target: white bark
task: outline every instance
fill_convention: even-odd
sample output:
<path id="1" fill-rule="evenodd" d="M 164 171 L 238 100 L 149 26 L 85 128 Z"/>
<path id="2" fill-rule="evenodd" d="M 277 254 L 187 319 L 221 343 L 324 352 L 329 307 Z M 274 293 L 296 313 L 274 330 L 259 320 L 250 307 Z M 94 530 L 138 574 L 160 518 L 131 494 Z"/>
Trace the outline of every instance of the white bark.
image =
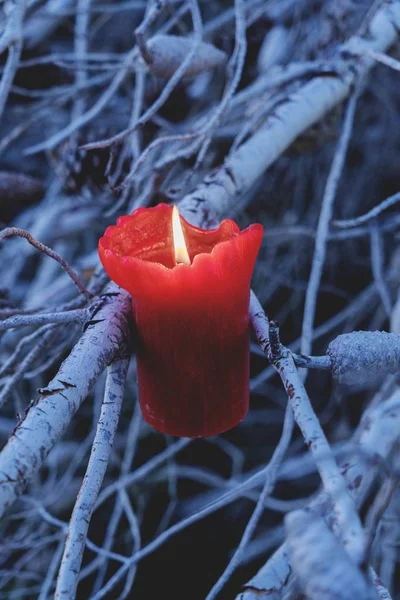
<path id="1" fill-rule="evenodd" d="M 398 439 L 398 434 L 400 427 L 400 390 L 397 390 L 390 398 L 365 414 L 360 426 L 354 451 L 351 456 L 342 463 L 341 469 L 347 483 L 348 488 L 357 506 L 360 506 L 372 484 L 378 468 L 372 466 L 372 458 L 376 455 L 384 459 L 388 457 Z M 243 591 L 236 600 L 258 600 L 261 594 L 275 592 L 280 598 L 292 574 L 287 543 L 285 542 L 271 557 L 255 576 L 246 583 Z M 330 526 L 335 520 L 332 508 L 327 504 L 325 494 L 320 494 L 311 505 L 312 510 L 324 516 Z"/>
<path id="2" fill-rule="evenodd" d="M 334 455 L 313 408 L 290 351 L 285 348 L 281 347 L 279 357 L 274 358 L 274 341 L 264 313 L 256 297 L 252 294 L 250 308 L 251 320 L 261 347 L 267 348 L 266 355 L 272 359 L 274 367 L 280 376 L 288 396 L 288 400 L 305 442 L 314 459 L 324 487 L 324 491 L 329 495 L 337 523 L 338 534 L 342 540 L 344 546 L 355 563 L 359 564 L 363 560 L 365 540 L 362 526 L 352 498 L 347 488 L 346 483 L 337 465 Z"/>
<path id="3" fill-rule="evenodd" d="M 358 76 L 358 70 L 350 68 L 348 62 L 339 58 L 337 65 L 341 75 L 336 77 L 316 77 L 290 96 L 287 101 L 281 104 L 267 120 L 263 128 L 244 143 L 225 161 L 224 165 L 213 173 L 196 189 L 185 197 L 180 204 L 180 212 L 190 221 L 195 213 L 201 212 L 200 222 L 204 225 L 214 225 L 219 221 L 221 216 L 231 215 L 239 210 L 245 194 L 270 165 L 285 151 L 300 134 L 319 121 L 333 108 L 349 95 L 351 86 Z M 395 42 L 400 26 L 400 1 L 385 3 L 376 13 L 371 22 L 369 31 L 364 38 L 356 36 L 351 39 L 339 49 L 338 54 L 368 49 L 382 51 L 386 50 Z"/>
<path id="4" fill-rule="evenodd" d="M 46 457 L 56 442 L 63 434 L 79 407 L 106 366 L 120 353 L 127 341 L 128 327 L 127 323 L 130 313 L 130 296 L 112 284 L 108 292 L 120 292 L 118 296 L 112 298 L 96 315 L 97 322 L 89 327 L 71 353 L 61 366 L 57 374 L 45 389 L 39 390 L 40 395 L 31 405 L 24 420 L 16 428 L 0 454 L 0 515 L 1 517 L 27 485 L 36 471 L 41 467 Z"/>
<path id="5" fill-rule="evenodd" d="M 114 438 L 117 429 L 122 402 L 124 394 L 126 376 L 130 358 L 124 358 L 114 362 L 108 369 L 104 399 L 89 462 L 82 485 L 79 492 L 70 521 L 55 594 L 56 600 L 75 600 L 80 569 L 90 522 L 107 467 Z"/>
<path id="6" fill-rule="evenodd" d="M 377 596 L 373 591 L 369 582 L 359 568 L 350 561 L 348 555 L 339 541 L 326 525 L 323 519 L 307 511 L 299 510 L 288 514 L 285 519 L 285 523 L 291 563 L 308 600 L 353 600 L 357 598 L 365 600 L 377 600 Z"/>

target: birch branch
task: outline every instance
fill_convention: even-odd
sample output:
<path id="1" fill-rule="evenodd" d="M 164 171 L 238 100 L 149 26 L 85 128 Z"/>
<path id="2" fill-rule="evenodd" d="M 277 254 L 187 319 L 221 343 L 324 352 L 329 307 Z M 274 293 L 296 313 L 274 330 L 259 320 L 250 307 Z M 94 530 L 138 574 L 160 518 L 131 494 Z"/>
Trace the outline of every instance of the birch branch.
<path id="1" fill-rule="evenodd" d="M 371 579 L 375 587 L 379 600 L 392 600 L 392 598 L 386 587 L 376 573 L 373 568 L 370 568 L 370 571 Z"/>
<path id="2" fill-rule="evenodd" d="M 253 302 L 251 306 L 251 318 L 255 326 L 260 344 L 264 345 L 265 336 L 269 336 L 269 351 L 267 356 L 272 359 L 273 365 L 281 378 L 294 414 L 295 419 L 303 435 L 305 443 L 313 456 L 325 490 L 330 495 L 343 543 L 356 563 L 360 563 L 363 557 L 365 540 L 361 523 L 343 477 L 338 467 L 333 453 L 311 404 L 304 386 L 289 350 L 279 346 L 276 329 L 270 324 L 268 328 L 260 306 Z"/>
<path id="3" fill-rule="evenodd" d="M 90 327 L 64 363 L 49 387 L 31 407 L 23 423 L 19 425 L 0 456 L 0 513 L 3 514 L 39 467 L 55 442 L 62 434 L 76 411 L 103 369 L 116 357 L 120 345 L 126 338 L 127 333 L 126 320 L 129 313 L 130 301 L 126 294 L 122 293 L 110 302 L 97 316 L 106 319 Z M 216 172 L 210 175 L 195 191 L 184 198 L 181 204 L 181 211 L 191 220 L 196 219 L 197 224 L 209 226 L 224 215 L 238 209 L 243 197 L 260 176 L 293 141 L 298 135 L 320 119 L 334 106 L 348 96 L 351 86 L 358 74 L 356 69 L 352 72 L 348 59 L 344 57 L 338 61 L 342 69 L 342 77 L 318 77 L 304 86 L 279 107 L 263 128 L 237 149 Z M 379 51 L 384 50 L 394 41 L 400 20 L 400 2 L 385 3 L 377 12 L 363 44 Z M 89 120 L 99 112 L 112 96 L 129 69 L 125 62 L 126 72 L 117 74 L 112 86 L 101 96 L 93 111 L 86 113 Z M 358 488 L 360 484 L 353 476 L 358 464 L 362 484 L 368 477 L 367 463 L 360 461 L 359 456 L 349 482 Z M 287 555 L 283 549 L 281 565 L 291 574 Z M 139 556 L 144 556 L 154 550 L 154 545 Z M 82 121 L 74 124 L 73 132 L 82 125 Z M 336 519 L 333 511 L 332 522 Z M 134 565 L 132 560 L 127 567 Z"/>
<path id="4" fill-rule="evenodd" d="M 382 212 L 393 206 L 400 201 L 400 192 L 399 192 L 387 198 L 378 205 L 363 215 L 360 216 L 353 219 L 343 220 L 333 220 L 331 224 L 336 227 L 344 229 L 358 226 L 378 217 Z"/>
<path id="5" fill-rule="evenodd" d="M 28 315 L 17 315 L 4 320 L 0 322 L 0 331 L 4 331 L 15 328 L 28 327 L 53 323 L 63 324 L 64 323 L 82 323 L 89 318 L 90 310 L 86 309 L 78 309 L 70 311 L 49 313 L 43 313 Z"/>
<path id="6" fill-rule="evenodd" d="M 293 431 L 293 415 L 289 404 L 286 409 L 283 431 L 279 442 L 275 450 L 268 467 L 263 488 L 251 517 L 247 525 L 237 549 L 222 575 L 213 587 L 207 596 L 205 600 L 213 600 L 222 589 L 229 578 L 240 563 L 242 557 L 255 529 L 264 509 L 264 503 L 267 497 L 271 494 L 276 481 L 280 464 L 289 446 Z"/>
<path id="7" fill-rule="evenodd" d="M 121 467 L 120 476 L 127 475 L 131 469 L 138 442 L 140 427 L 142 418 L 140 410 L 139 403 L 137 402 L 127 434 L 127 440 Z M 124 500 L 127 495 L 126 490 L 118 490 L 118 494 L 115 502 L 113 511 L 108 524 L 103 546 L 107 550 L 111 549 L 115 534 L 123 514 L 126 503 Z M 94 593 L 100 589 L 103 583 L 109 563 L 104 559 L 99 566 L 96 579 L 93 588 Z M 134 549 L 139 549 L 139 545 Z"/>
<path id="8" fill-rule="evenodd" d="M 304 511 L 299 510 L 288 514 L 285 521 L 290 557 L 294 569 L 308 600 L 337 600 L 352 600 L 356 598 L 367 600 L 376 600 L 376 596 L 366 578 L 356 565 L 351 563 L 343 547 L 321 518 Z"/>
<path id="9" fill-rule="evenodd" d="M 356 441 L 354 452 L 341 463 L 341 471 L 345 479 L 350 493 L 354 499 L 356 507 L 360 507 L 370 490 L 379 468 L 379 460 L 384 460 L 388 457 L 398 440 L 398 433 L 400 425 L 400 390 L 396 390 L 392 396 L 374 408 L 366 412 L 354 437 Z M 275 594 L 281 598 L 288 585 L 293 579 L 293 573 L 286 541 L 268 560 L 258 573 L 245 584 L 243 592 L 238 595 L 237 600 L 258 600 L 263 593 Z M 310 509 L 323 516 L 330 527 L 335 519 L 332 507 L 324 494 L 320 494 L 310 503 Z M 374 462 L 373 457 L 380 459 Z"/>
<path id="10" fill-rule="evenodd" d="M 61 366 L 57 374 L 45 389 L 40 390 L 40 395 L 27 409 L 25 418 L 15 429 L 8 442 L 0 454 L 0 517 L 4 514 L 42 465 L 46 457 L 56 442 L 62 435 L 104 368 L 114 360 L 128 342 L 128 322 L 130 315 L 130 297 L 112 284 L 108 291 L 120 293 L 97 312 L 96 318 L 97 322 L 89 327 L 71 353 Z"/>
<path id="11" fill-rule="evenodd" d="M 326 257 L 329 225 L 332 216 L 337 189 L 343 170 L 354 124 L 357 102 L 363 87 L 359 83 L 356 90 L 350 99 L 347 107 L 340 137 L 337 145 L 327 181 L 321 204 L 321 208 L 316 233 L 314 252 L 311 270 L 306 292 L 301 339 L 301 353 L 310 354 L 312 349 L 312 339 L 317 303 L 317 298 Z"/>
<path id="12" fill-rule="evenodd" d="M 115 434 L 117 429 L 124 392 L 126 376 L 130 359 L 124 358 L 114 362 L 108 369 L 104 398 L 89 461 L 84 479 L 76 501 L 69 525 L 67 538 L 56 587 L 55 598 L 59 600 L 75 600 L 78 583 L 78 579 L 90 521 L 106 470 Z"/>
<path id="13" fill-rule="evenodd" d="M 180 212 L 190 221 L 194 214 L 200 213 L 199 222 L 204 226 L 215 226 L 222 215 L 233 214 L 239 211 L 246 193 L 264 172 L 291 144 L 300 134 L 319 121 L 333 108 L 347 98 L 361 68 L 365 68 L 364 64 L 352 69 L 350 63 L 340 58 L 338 62 L 340 76 L 316 77 L 293 94 L 284 102 L 280 104 L 262 128 L 231 155 L 222 166 L 208 176 L 195 190 L 184 197 L 180 204 Z M 338 54 L 343 56 L 351 47 L 354 52 L 357 48 L 383 51 L 389 48 L 396 40 L 400 26 L 400 2 L 396 1 L 389 4 L 385 3 L 376 13 L 371 21 L 369 30 L 364 38 L 355 36 L 339 48 Z"/>

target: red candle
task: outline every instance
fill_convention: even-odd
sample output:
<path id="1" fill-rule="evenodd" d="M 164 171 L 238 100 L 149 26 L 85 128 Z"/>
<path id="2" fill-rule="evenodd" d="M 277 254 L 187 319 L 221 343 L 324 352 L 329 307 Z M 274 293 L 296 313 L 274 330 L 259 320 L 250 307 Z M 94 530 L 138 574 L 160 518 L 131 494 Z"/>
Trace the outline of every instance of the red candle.
<path id="1" fill-rule="evenodd" d="M 104 267 L 112 280 L 131 294 L 138 335 L 137 362 L 139 397 L 142 412 L 146 421 L 158 430 L 175 436 L 200 437 L 218 434 L 238 424 L 247 412 L 249 400 L 249 306 L 250 280 L 263 233 L 263 227 L 256 223 L 241 232 L 233 220 L 224 220 L 217 229 L 204 230 L 191 225 L 169 205 L 160 204 L 153 208 L 139 208 L 130 215 L 119 218 L 116 226 L 109 226 L 99 242 L 99 254 Z"/>

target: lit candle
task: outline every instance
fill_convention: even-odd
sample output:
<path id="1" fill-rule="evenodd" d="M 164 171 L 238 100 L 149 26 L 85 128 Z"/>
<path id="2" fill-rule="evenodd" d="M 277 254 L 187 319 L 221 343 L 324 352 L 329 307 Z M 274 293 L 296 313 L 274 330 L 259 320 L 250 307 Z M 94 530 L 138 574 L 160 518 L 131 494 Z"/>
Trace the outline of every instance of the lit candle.
<path id="1" fill-rule="evenodd" d="M 218 229 L 204 230 L 193 226 L 180 216 L 176 208 L 165 204 L 160 204 L 153 208 L 139 208 L 130 215 L 119 218 L 116 226 L 110 226 L 99 242 L 99 254 L 104 267 L 112 280 L 132 294 L 134 315 L 138 332 L 137 363 L 139 398 L 143 416 L 155 429 L 173 435 L 185 437 L 200 437 L 218 434 L 231 428 L 240 422 L 248 410 L 249 396 L 249 300 L 251 275 L 263 235 L 263 226 L 254 223 L 242 232 L 232 220 L 223 220 Z"/>

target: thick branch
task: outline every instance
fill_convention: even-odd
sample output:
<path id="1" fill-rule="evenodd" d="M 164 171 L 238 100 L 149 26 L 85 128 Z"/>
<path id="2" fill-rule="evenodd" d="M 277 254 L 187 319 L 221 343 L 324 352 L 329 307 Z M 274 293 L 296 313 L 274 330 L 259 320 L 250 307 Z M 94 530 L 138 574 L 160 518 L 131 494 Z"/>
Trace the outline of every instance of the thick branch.
<path id="1" fill-rule="evenodd" d="M 347 486 L 358 508 L 364 500 L 376 476 L 380 461 L 387 458 L 398 440 L 398 434 L 400 423 L 400 393 L 398 389 L 391 397 L 373 409 L 368 410 L 363 418 L 358 431 L 354 435 L 356 443 L 353 454 L 341 463 L 341 471 L 346 480 Z M 280 598 L 292 579 L 292 567 L 290 563 L 287 543 L 285 542 L 268 560 L 255 576 L 245 584 L 243 593 L 239 594 L 238 600 L 258 600 L 264 592 L 276 593 Z M 323 516 L 330 527 L 335 524 L 335 516 L 332 507 L 327 500 L 325 494 L 321 493 L 311 502 L 310 507 L 313 511 Z"/>
<path id="2" fill-rule="evenodd" d="M 25 419 L 18 425 L 0 455 L 0 517 L 5 512 L 30 481 L 36 471 L 40 469 L 46 457 L 56 442 L 62 435 L 76 412 L 105 367 L 110 364 L 126 345 L 128 340 L 128 319 L 130 315 L 130 296 L 112 284 L 108 291 L 120 293 L 96 314 L 96 323 L 89 326 L 79 342 L 61 366 L 56 376 L 45 389 L 40 390 L 40 396 L 32 402 L 26 413 Z"/>
<path id="3" fill-rule="evenodd" d="M 204 226 L 215 225 L 221 217 L 239 211 L 245 194 L 263 173 L 292 143 L 300 134 L 319 121 L 333 108 L 348 97 L 352 85 L 358 76 L 359 69 L 351 69 L 349 63 L 339 60 L 338 65 L 342 73 L 341 76 L 316 77 L 293 94 L 275 110 L 262 129 L 239 147 L 225 162 L 222 166 L 209 176 L 192 192 L 183 199 L 180 206 L 180 211 L 189 221 L 196 212 L 200 213 L 200 223 Z M 358 48 L 382 51 L 390 47 L 396 39 L 400 23 L 400 1 L 389 4 L 385 3 L 371 21 L 369 31 L 365 38 L 353 37 L 338 50 L 344 55 L 349 48 L 353 50 Z"/>

